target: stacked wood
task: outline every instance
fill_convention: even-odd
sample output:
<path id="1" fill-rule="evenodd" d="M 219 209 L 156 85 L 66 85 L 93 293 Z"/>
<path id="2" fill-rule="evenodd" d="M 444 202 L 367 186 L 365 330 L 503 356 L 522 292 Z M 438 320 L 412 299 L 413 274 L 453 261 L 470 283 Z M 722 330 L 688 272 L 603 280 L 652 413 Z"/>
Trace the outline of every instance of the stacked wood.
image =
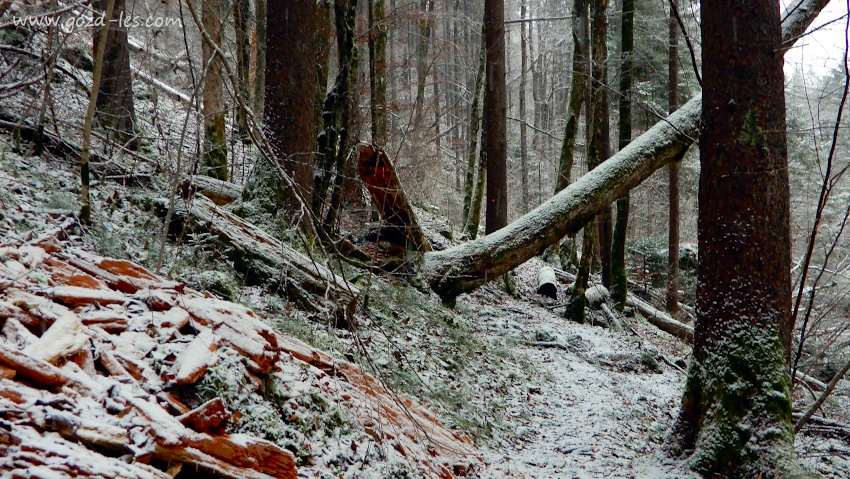
<path id="1" fill-rule="evenodd" d="M 5 477 L 34 477 L 171 478 L 184 469 L 213 478 L 293 478 L 297 476 L 293 453 L 272 442 L 244 434 L 227 434 L 228 428 L 239 416 L 222 399 L 213 399 L 192 409 L 183 402 L 188 392 L 223 358 L 236 357 L 246 368 L 244 382 L 261 395 L 264 379 L 272 376 L 291 383 L 302 381 L 307 370 L 310 382 L 352 415 L 364 430 L 362 440 L 395 451 L 429 477 L 455 478 L 455 471 L 470 471 L 481 461 L 467 436 L 444 428 L 434 415 L 413 401 L 393 393 L 355 365 L 338 359 L 272 329 L 262 317 L 241 305 L 215 299 L 150 272 L 137 264 L 64 248 L 60 241 L 45 241 L 45 249 L 28 245 L 1 246 L 0 279 L 5 287 L 0 293 L 0 440 L 0 469 Z"/>
<path id="2" fill-rule="evenodd" d="M 360 144 L 359 148 L 358 171 L 370 194 L 374 205 L 378 212 L 384 224 L 381 230 L 381 238 L 406 248 L 421 252 L 427 252 L 433 250 L 416 218 L 415 214 L 392 164 L 384 151 L 374 145 Z"/>
<path id="3" fill-rule="evenodd" d="M 243 274 L 248 285 L 261 284 L 279 292 L 303 309 L 313 312 L 318 308 L 334 311 L 338 316 L 351 317 L 355 310 L 359 290 L 345 279 L 313 259 L 297 251 L 234 214 L 220 207 L 204 196 L 196 195 L 175 212 L 173 226 L 211 233 L 216 236 L 237 270 Z"/>

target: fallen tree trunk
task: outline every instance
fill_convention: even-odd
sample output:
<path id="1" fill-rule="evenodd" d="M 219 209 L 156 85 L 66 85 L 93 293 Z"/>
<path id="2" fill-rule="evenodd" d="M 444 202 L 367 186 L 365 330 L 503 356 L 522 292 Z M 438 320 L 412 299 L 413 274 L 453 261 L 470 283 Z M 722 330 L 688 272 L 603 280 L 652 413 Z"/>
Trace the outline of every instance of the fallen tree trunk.
<path id="1" fill-rule="evenodd" d="M 199 175 L 191 175 L 182 181 L 180 185 L 181 192 L 184 198 L 189 198 L 197 192 L 207 197 L 217 205 L 224 205 L 229 204 L 241 197 L 242 189 L 239 185 L 207 176 Z"/>
<path id="2" fill-rule="evenodd" d="M 701 122 L 702 97 L 698 94 L 675 112 L 655 125 L 613 156 L 533 210 L 507 226 L 491 234 L 443 251 L 429 252 L 424 255 L 423 273 L 430 286 L 449 304 L 459 295 L 473 290 L 491 279 L 497 278 L 542 252 L 568 234 L 577 232 L 586 221 L 678 156 L 697 139 Z M 783 48 L 790 48 L 829 0 L 801 0 L 788 9 L 783 18 Z"/>
<path id="3" fill-rule="evenodd" d="M 633 307 L 640 311 L 648 321 L 660 329 L 684 340 L 689 343 L 693 342 L 694 331 L 693 327 L 680 322 L 634 295 L 631 294 L 627 296 L 626 305 Z"/>
<path id="4" fill-rule="evenodd" d="M 269 235 L 236 215 L 217 206 L 205 196 L 197 195 L 176 210 L 170 227 L 186 228 L 212 233 L 221 242 L 236 270 L 243 274 L 248 284 L 261 284 L 277 289 L 300 306 L 308 310 L 325 307 L 335 313 L 350 317 L 354 311 L 359 290 L 341 277 L 315 261 Z"/>

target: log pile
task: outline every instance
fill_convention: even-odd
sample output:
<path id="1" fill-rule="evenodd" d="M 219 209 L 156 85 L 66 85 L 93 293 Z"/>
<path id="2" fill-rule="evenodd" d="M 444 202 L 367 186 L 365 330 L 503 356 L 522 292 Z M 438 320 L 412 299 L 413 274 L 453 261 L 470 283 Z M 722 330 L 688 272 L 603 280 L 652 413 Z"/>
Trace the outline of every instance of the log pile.
<path id="1" fill-rule="evenodd" d="M 278 333 L 248 308 L 199 293 L 126 261 L 110 259 L 67 247 L 51 235 L 22 244 L 0 246 L 0 470 L 4 477 L 41 477 L 172 478 L 182 471 L 199 471 L 207 477 L 236 478 L 293 478 L 297 476 L 294 454 L 272 442 L 243 434 L 225 432 L 240 413 L 230 410 L 220 398 L 189 408 L 186 393 L 225 355 L 237 355 L 246 367 L 245 383 L 254 384 L 258 394 L 262 392 L 263 378 L 294 370 L 310 370 L 323 391 L 354 415 L 372 441 L 396 449 L 428 477 L 455 477 L 455 471 L 468 471 L 480 461 L 466 436 L 444 428 L 432 414 L 409 399 L 394 395 L 352 363 L 342 362 L 297 340 Z M 304 381 L 301 373 L 285 380 Z"/>

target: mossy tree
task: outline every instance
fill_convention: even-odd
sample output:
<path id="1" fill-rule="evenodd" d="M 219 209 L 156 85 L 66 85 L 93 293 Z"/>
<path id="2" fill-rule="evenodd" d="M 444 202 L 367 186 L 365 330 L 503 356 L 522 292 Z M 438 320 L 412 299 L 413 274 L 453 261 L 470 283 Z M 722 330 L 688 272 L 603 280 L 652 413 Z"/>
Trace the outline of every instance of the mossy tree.
<path id="1" fill-rule="evenodd" d="M 122 19 L 127 19 L 125 0 L 116 0 L 112 12 L 105 43 L 100 90 L 97 99 L 97 117 L 101 124 L 107 128 L 107 136 L 112 140 L 134 149 L 139 146 L 135 131 L 135 114 L 129 54 L 127 26 Z M 105 13 L 107 9 L 107 0 L 97 0 L 96 8 Z M 97 51 L 100 34 L 99 28 L 93 35 L 93 51 Z"/>
<path id="2" fill-rule="evenodd" d="M 709 477 L 782 477 L 795 471 L 788 357 L 792 330 L 790 260 L 790 201 L 787 158 L 783 66 L 779 10 L 776 2 L 752 2 L 742 9 L 739 1 L 709 0 L 702 4 L 703 92 L 698 237 L 700 259 L 698 268 L 697 317 L 692 359 L 675 434 L 676 449 L 689 456 L 691 467 Z"/>
<path id="3" fill-rule="evenodd" d="M 224 8 L 222 0 L 202 0 L 202 26 L 208 35 L 203 36 L 202 49 L 202 56 L 204 72 L 203 89 L 203 104 L 202 108 L 204 132 L 203 165 L 205 174 L 221 180 L 226 180 L 228 176 L 227 153 L 225 125 L 225 111 L 223 95 L 224 80 L 221 59 L 215 54 L 215 50 L 221 47 Z"/>

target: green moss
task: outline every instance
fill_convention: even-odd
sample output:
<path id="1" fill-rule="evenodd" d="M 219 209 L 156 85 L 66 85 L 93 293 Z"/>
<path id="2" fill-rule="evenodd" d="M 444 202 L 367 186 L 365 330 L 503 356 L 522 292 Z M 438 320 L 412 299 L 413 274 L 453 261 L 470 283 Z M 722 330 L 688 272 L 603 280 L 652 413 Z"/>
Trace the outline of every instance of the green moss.
<path id="1" fill-rule="evenodd" d="M 757 147 L 762 147 L 766 146 L 766 137 L 753 110 L 749 110 L 745 116 L 738 139 L 738 143 L 748 146 Z"/>
<path id="2" fill-rule="evenodd" d="M 731 477 L 771 477 L 775 474 L 785 475 L 797 471 L 793 447 L 794 435 L 791 419 L 790 383 L 784 351 L 777 332 L 759 334 L 748 327 L 742 327 L 728 332 L 721 344 L 713 347 L 706 358 L 700 363 L 692 366 L 686 386 L 684 407 L 693 406 L 686 401 L 698 401 L 698 409 L 702 414 L 701 425 L 690 461 L 693 469 L 708 476 L 719 474 Z"/>

